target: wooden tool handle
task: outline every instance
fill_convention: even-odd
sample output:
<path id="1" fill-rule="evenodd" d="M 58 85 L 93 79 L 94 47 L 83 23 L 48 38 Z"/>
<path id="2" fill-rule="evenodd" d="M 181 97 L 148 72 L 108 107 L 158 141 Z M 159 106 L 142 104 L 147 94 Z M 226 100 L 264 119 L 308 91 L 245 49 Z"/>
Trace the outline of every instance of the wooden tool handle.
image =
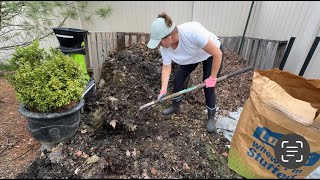
<path id="1" fill-rule="evenodd" d="M 205 83 L 201 83 L 201 84 L 196 85 L 186 89 L 180 91 L 170 95 L 166 96 L 160 100 L 163 101 L 164 101 L 181 95 L 194 90 L 205 87 Z M 221 77 L 217 78 L 217 82 L 221 81 L 223 80 L 237 75 L 248 71 L 253 69 L 254 68 L 250 66 L 250 67 L 245 68 L 234 72 L 227 75 L 225 75 Z M 159 100 L 155 100 L 158 101 L 154 103 L 160 102 Z"/>
<path id="2" fill-rule="evenodd" d="M 186 89 L 180 91 L 170 95 L 165 96 L 165 97 L 160 100 L 156 100 L 146 104 L 142 106 L 141 106 L 139 110 L 146 107 L 160 102 L 160 101 L 164 101 L 181 95 L 194 90 L 205 87 L 205 83 L 201 83 L 201 84 L 196 85 Z M 234 76 L 248 71 L 253 69 L 254 68 L 250 66 L 250 67 L 245 68 L 234 72 L 227 75 L 225 75 L 221 77 L 217 78 L 217 82 L 221 81 L 223 80 Z"/>

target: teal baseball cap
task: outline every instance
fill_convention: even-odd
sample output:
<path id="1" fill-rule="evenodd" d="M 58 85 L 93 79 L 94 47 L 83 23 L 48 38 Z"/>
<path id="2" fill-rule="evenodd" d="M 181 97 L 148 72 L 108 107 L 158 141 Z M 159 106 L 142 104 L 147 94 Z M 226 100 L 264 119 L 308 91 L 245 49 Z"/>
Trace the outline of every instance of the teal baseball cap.
<path id="1" fill-rule="evenodd" d="M 150 39 L 147 45 L 148 47 L 148 48 L 152 49 L 156 48 L 159 44 L 162 38 L 163 38 L 169 34 L 170 33 L 171 33 L 175 26 L 175 25 L 172 21 L 172 23 L 171 27 L 168 27 L 165 22 L 165 19 L 163 18 L 156 18 L 151 25 L 150 32 Z"/>

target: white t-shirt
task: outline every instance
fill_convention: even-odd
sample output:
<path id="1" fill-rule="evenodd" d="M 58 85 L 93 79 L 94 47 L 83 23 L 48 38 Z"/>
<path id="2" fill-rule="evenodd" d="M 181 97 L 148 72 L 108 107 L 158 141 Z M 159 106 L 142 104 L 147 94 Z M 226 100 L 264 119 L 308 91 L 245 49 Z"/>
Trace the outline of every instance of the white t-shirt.
<path id="1" fill-rule="evenodd" d="M 178 47 L 174 50 L 171 46 L 167 48 L 160 46 L 160 51 L 162 56 L 163 64 L 168 66 L 173 61 L 180 65 L 185 65 L 192 64 L 204 61 L 212 55 L 203 50 L 203 49 L 210 39 L 216 44 L 219 49 L 221 44 L 221 43 L 216 35 L 210 32 L 203 27 L 200 23 L 196 22 L 188 22 L 177 26 L 179 36 L 179 40 Z"/>

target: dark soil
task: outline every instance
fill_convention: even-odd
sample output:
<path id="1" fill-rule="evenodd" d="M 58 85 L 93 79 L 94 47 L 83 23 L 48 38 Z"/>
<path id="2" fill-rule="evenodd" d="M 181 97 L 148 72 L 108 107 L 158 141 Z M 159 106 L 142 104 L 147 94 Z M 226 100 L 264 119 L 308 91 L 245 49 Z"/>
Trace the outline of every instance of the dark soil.
<path id="1" fill-rule="evenodd" d="M 207 134 L 204 127 L 207 118 L 203 90 L 196 90 L 185 95 L 182 103 L 180 112 L 171 116 L 162 116 L 160 112 L 170 104 L 170 100 L 138 111 L 140 106 L 156 99 L 160 89 L 161 65 L 161 56 L 158 50 L 148 50 L 145 44 L 136 44 L 135 46 L 116 52 L 107 59 L 102 70 L 102 79 L 98 85 L 96 93 L 86 99 L 81 125 L 76 135 L 71 139 L 52 148 L 50 152 L 45 152 L 32 163 L 25 171 L 20 173 L 16 178 L 60 178 L 64 179 L 69 178 L 241 178 L 227 166 L 228 149 L 225 145 L 231 143 L 220 134 Z M 243 106 L 249 94 L 252 76 L 252 72 L 248 72 L 218 83 L 216 87 L 218 109 L 217 115 L 225 115 L 230 111 L 235 111 L 238 107 Z M 245 62 L 235 53 L 226 51 L 222 74 L 224 75 L 246 67 Z M 194 85 L 202 82 L 202 67 L 201 63 L 192 74 L 190 84 Z M 170 81 L 169 94 L 171 89 L 174 72 L 173 72 Z M 173 70 L 178 66 L 174 65 Z"/>

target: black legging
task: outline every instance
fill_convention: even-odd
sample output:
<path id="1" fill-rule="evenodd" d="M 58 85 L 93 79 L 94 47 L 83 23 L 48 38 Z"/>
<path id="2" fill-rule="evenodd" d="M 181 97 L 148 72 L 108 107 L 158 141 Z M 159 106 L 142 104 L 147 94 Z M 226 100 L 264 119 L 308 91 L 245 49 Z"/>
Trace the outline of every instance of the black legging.
<path id="1" fill-rule="evenodd" d="M 200 63 L 196 63 L 194 64 L 184 65 L 180 65 L 175 73 L 174 84 L 173 91 L 174 93 L 183 90 L 183 85 L 185 80 L 190 74 L 198 65 Z M 215 88 L 208 88 L 204 87 L 205 96 L 207 108 L 208 106 L 210 109 L 214 109 L 216 101 Z M 211 55 L 207 60 L 203 61 L 203 81 L 208 78 L 211 74 L 213 57 Z M 220 77 L 220 73 L 222 68 L 222 64 L 224 57 L 224 49 L 221 43 L 220 49 L 222 52 L 222 60 L 221 65 L 218 72 L 217 77 Z M 175 100 L 181 99 L 181 97 L 176 97 Z"/>

